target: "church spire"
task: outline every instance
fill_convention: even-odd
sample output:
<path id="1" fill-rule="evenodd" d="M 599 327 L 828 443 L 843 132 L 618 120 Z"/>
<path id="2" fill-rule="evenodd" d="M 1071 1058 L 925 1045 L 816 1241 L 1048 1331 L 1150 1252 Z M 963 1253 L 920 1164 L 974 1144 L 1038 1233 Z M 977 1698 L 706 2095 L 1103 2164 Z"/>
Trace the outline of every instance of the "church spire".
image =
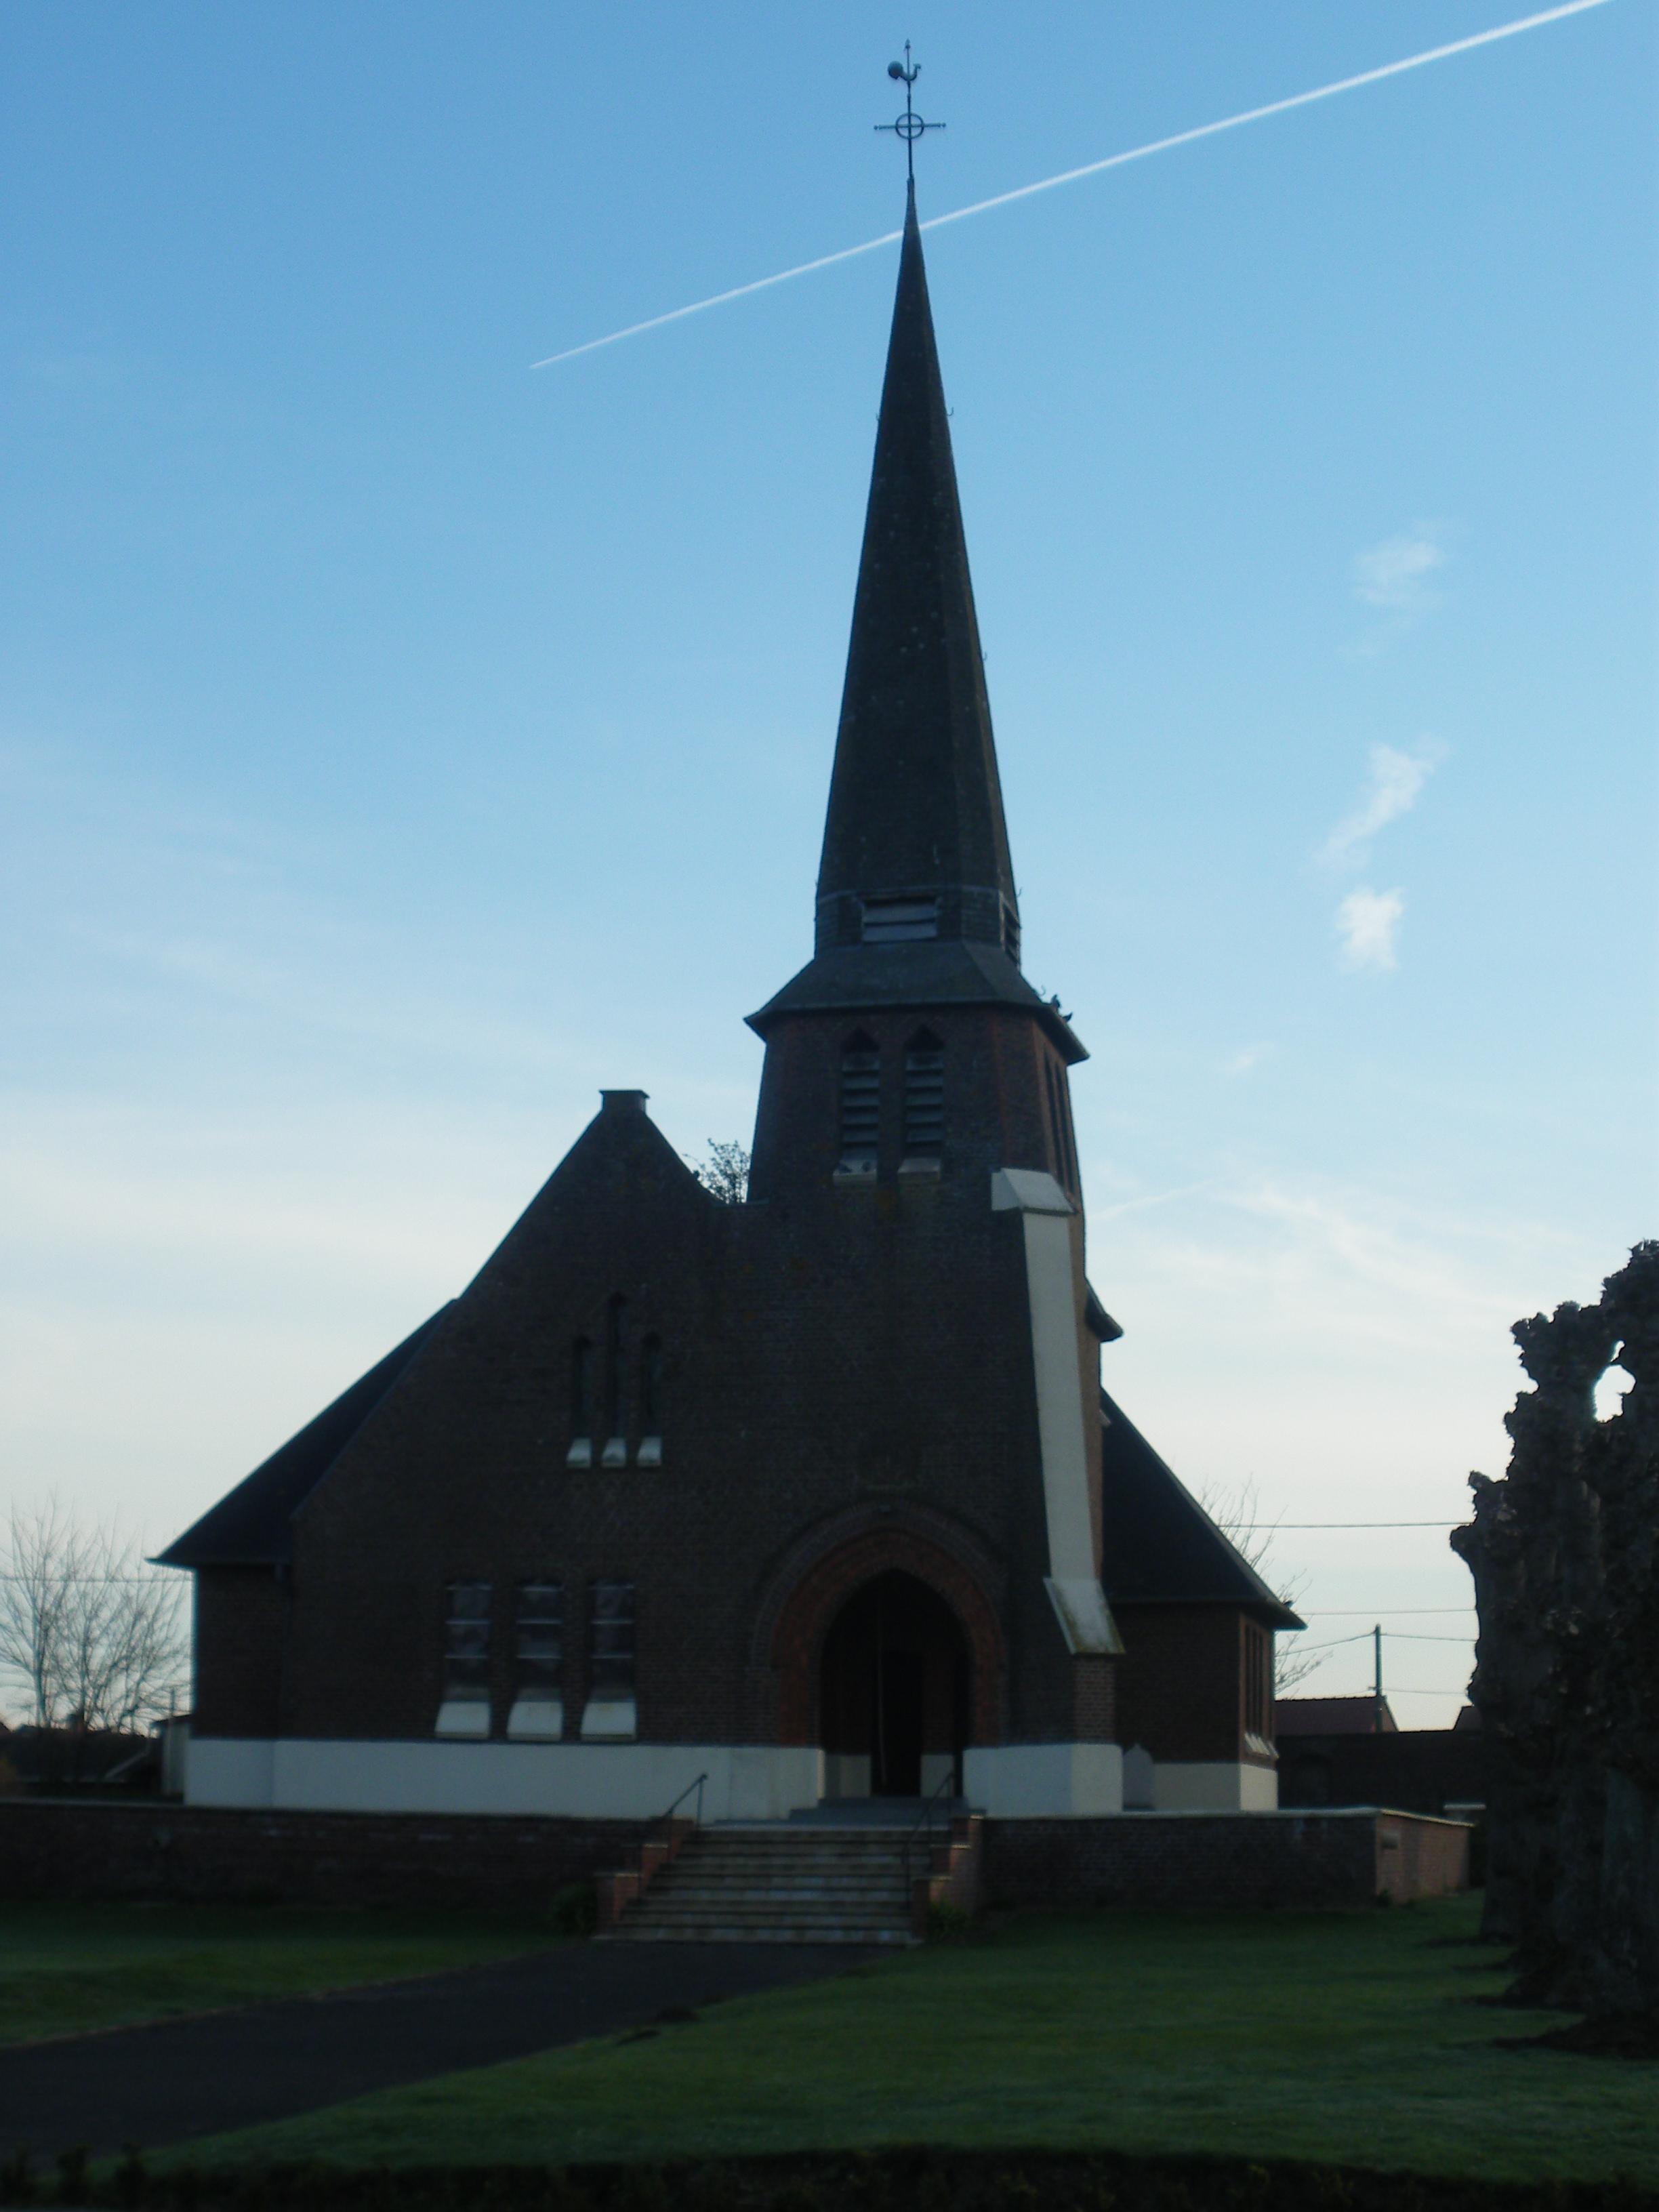
<path id="1" fill-rule="evenodd" d="M 969 573 L 912 182 L 907 191 L 907 211 L 818 885 L 818 950 L 925 935 L 1000 945 L 1018 957 L 1017 908 Z"/>

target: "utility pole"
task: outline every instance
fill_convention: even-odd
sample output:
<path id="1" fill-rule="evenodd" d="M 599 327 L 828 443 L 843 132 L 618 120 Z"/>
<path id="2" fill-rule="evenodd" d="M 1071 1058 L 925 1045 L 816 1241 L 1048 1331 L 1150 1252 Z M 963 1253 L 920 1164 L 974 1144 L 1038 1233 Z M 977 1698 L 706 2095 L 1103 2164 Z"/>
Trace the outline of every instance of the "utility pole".
<path id="1" fill-rule="evenodd" d="M 1381 1624 L 1376 1624 L 1373 1631 L 1374 1655 L 1374 1705 L 1373 1733 L 1382 1733 L 1383 1725 L 1382 1632 Z"/>

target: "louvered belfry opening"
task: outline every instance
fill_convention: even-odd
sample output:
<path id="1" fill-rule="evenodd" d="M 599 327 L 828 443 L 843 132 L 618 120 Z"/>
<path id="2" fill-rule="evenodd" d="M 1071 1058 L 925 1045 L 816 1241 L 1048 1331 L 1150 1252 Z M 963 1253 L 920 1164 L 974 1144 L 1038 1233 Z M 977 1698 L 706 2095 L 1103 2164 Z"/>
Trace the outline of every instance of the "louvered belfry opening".
<path id="1" fill-rule="evenodd" d="M 862 1032 L 848 1041 L 841 1056 L 839 1100 L 840 1160 L 843 1170 L 874 1173 L 878 1160 L 880 1127 L 880 1054 L 873 1041 Z"/>
<path id="2" fill-rule="evenodd" d="M 912 1041 L 904 1056 L 903 1148 L 906 1157 L 934 1157 L 943 1151 L 945 1128 L 945 1054 L 939 1039 L 925 1030 Z"/>

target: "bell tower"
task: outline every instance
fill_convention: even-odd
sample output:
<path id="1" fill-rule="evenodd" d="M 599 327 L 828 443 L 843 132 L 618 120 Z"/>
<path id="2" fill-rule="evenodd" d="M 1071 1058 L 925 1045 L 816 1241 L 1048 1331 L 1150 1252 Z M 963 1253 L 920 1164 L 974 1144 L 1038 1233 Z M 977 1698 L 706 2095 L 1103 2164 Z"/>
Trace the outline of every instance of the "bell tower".
<path id="1" fill-rule="evenodd" d="M 1066 1071 L 1086 1054 L 1054 1003 L 1043 1001 L 1020 973 L 1020 925 L 969 564 L 912 181 L 910 185 L 817 891 L 813 959 L 750 1021 L 769 1046 L 755 1139 L 751 1197 L 811 1202 L 848 1186 L 935 1176 L 943 1186 L 969 1181 L 981 1206 L 989 1173 L 1006 1167 L 1044 1170 L 1079 1201 Z"/>

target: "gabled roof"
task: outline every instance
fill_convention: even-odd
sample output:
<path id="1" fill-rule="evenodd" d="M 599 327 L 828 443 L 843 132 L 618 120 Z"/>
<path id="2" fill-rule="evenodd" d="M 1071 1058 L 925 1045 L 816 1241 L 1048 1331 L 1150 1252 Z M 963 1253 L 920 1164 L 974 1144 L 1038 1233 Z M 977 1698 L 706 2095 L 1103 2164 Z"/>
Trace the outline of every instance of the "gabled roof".
<path id="1" fill-rule="evenodd" d="M 1284 1736 L 1391 1734 L 1399 1732 L 1398 1724 L 1385 1698 L 1380 1703 L 1374 1695 L 1364 1694 L 1276 1699 L 1274 1708 L 1275 1735 Z"/>
<path id="2" fill-rule="evenodd" d="M 1259 1576 L 1109 1395 L 1103 1390 L 1103 1583 L 1113 1605 L 1146 1602 L 1223 1604 L 1243 1607 L 1267 1626 L 1288 1631 L 1306 1626 Z"/>
<path id="3" fill-rule="evenodd" d="M 447 1304 L 361 1377 L 252 1472 L 156 1559 L 156 1564 L 191 1569 L 216 1565 L 279 1564 L 292 1558 L 292 1516 L 408 1368 L 449 1308 Z"/>

